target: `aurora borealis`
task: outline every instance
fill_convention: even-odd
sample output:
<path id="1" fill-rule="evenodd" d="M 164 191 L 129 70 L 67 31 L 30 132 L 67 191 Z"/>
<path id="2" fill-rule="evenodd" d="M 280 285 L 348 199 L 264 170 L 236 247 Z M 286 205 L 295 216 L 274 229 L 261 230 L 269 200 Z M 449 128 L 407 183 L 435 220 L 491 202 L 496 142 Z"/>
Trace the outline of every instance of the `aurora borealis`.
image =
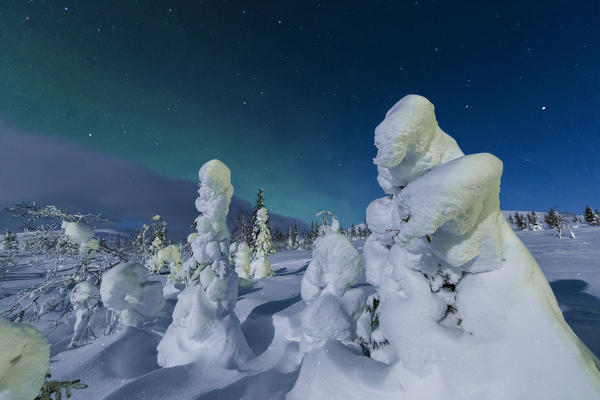
<path id="1" fill-rule="evenodd" d="M 198 168 L 208 159 L 219 158 L 231 167 L 237 197 L 252 201 L 259 186 L 264 188 L 272 212 L 310 220 L 315 213 L 325 208 L 339 215 L 344 225 L 362 222 L 366 205 L 381 194 L 375 179 L 373 132 L 387 109 L 408 92 L 422 94 L 434 102 L 440 126 L 456 139 L 466 153 L 491 152 L 504 161 L 501 201 L 503 209 L 542 210 L 552 206 L 577 211 L 600 198 L 600 112 L 600 29 L 596 21 L 600 13 L 600 3 L 558 1 L 534 3 L 513 1 L 492 3 L 464 1 L 369 2 L 113 1 L 9 1 L 2 5 L 0 17 L 0 121 L 19 132 L 60 137 L 86 147 L 137 162 L 164 176 L 195 180 Z"/>

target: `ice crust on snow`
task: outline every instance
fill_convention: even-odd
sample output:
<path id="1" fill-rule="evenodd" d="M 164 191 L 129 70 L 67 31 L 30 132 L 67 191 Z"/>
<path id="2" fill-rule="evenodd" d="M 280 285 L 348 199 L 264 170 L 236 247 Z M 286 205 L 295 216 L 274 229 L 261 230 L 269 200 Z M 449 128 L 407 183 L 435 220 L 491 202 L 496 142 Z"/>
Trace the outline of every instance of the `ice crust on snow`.
<path id="1" fill-rule="evenodd" d="M 13 323 L 0 317 L 0 400 L 31 400 L 37 396 L 45 380 L 46 374 L 49 370 L 50 347 L 44 335 L 31 326 L 19 323 Z"/>
<path id="2" fill-rule="evenodd" d="M 100 289 L 101 298 L 104 305 L 118 314 L 121 323 L 126 326 L 138 327 L 145 321 L 151 320 L 158 316 L 164 307 L 164 303 L 162 284 L 156 281 L 148 281 L 149 271 L 144 265 L 137 263 L 123 263 L 114 267 L 103 274 Z"/>
<path id="3" fill-rule="evenodd" d="M 173 312 L 173 319 L 158 346 L 158 365 L 168 367 L 195 362 L 206 363 L 213 366 L 234 367 L 251 357 L 251 352 L 242 333 L 240 323 L 234 312 L 238 289 L 238 276 L 229 264 L 229 231 L 225 222 L 233 192 L 230 169 L 219 160 L 211 160 L 203 165 L 199 172 L 200 185 L 196 202 L 196 207 L 200 214 L 196 220 L 197 235 L 192 242 L 193 257 L 184 263 L 182 271 L 187 287 L 179 294 L 177 303 Z"/>
<path id="4" fill-rule="evenodd" d="M 372 202 L 367 209 L 367 224 L 372 233 L 363 248 L 367 279 L 380 295 L 378 335 L 389 340 L 387 363 L 369 370 L 362 359 L 354 365 L 347 360 L 356 359 L 355 350 L 330 343 L 306 356 L 296 385 L 288 397 L 292 399 L 361 399 L 368 396 L 379 398 L 511 399 L 522 398 L 567 399 L 600 399 L 600 374 L 596 366 L 597 361 L 566 324 L 547 281 L 533 258 L 510 228 L 499 210 L 499 192 L 502 163 L 490 154 L 463 155 L 456 143 L 437 126 L 432 104 L 422 97 L 411 95 L 399 100 L 376 130 L 378 181 L 387 196 Z M 351 390 L 332 391 L 331 387 L 344 388 L 347 383 Z M 368 331 L 363 320 L 358 329 Z"/>

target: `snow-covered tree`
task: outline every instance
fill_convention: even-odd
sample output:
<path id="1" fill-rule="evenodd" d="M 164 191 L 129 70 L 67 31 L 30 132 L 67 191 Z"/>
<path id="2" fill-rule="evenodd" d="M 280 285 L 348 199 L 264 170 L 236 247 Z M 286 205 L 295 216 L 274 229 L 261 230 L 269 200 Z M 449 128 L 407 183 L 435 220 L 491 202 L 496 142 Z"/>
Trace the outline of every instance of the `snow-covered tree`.
<path id="1" fill-rule="evenodd" d="M 268 214 L 268 210 L 265 206 L 256 211 L 252 235 L 251 255 L 264 254 L 264 255 L 273 254 L 276 252 L 272 242 L 269 224 L 268 223 L 269 218 Z M 262 194 L 262 190 L 258 193 Z"/>
<path id="2" fill-rule="evenodd" d="M 302 315 L 303 338 L 301 342 L 301 350 L 306 353 L 322 346 L 327 340 L 332 339 L 347 343 L 351 343 L 356 337 L 356 321 L 362 313 L 365 307 L 365 295 L 361 288 L 349 289 L 353 284 L 357 283 L 362 273 L 362 258 L 356 249 L 348 239 L 339 232 L 339 222 L 331 213 L 321 215 L 331 215 L 333 223 L 326 225 L 328 229 L 323 236 L 315 241 L 313 255 L 301 282 L 301 295 L 307 306 Z"/>
<path id="3" fill-rule="evenodd" d="M 518 230 L 526 230 L 527 228 L 527 222 L 525 216 L 522 215 L 518 213 L 515 213 L 515 225 Z"/>
<path id="4" fill-rule="evenodd" d="M 551 229 L 554 228 L 558 229 L 560 221 L 560 215 L 556 209 L 551 207 L 544 217 L 544 221 Z"/>
<path id="5" fill-rule="evenodd" d="M 6 210 L 22 222 L 26 231 L 23 235 L 23 250 L 29 256 L 43 257 L 47 260 L 52 260 L 52 264 L 47 271 L 46 279 L 11 296 L 8 302 L 1 312 L 1 316 L 13 321 L 24 322 L 35 322 L 51 311 L 58 318 L 50 322 L 49 329 L 56 327 L 63 317 L 70 315 L 70 311 L 74 311 L 70 296 L 73 289 L 80 283 L 89 280 L 100 282 L 103 272 L 128 259 L 128 254 L 107 243 L 94 237 L 94 229 L 90 226 L 97 223 L 107 223 L 111 221 L 98 215 L 77 213 L 73 214 L 64 212 L 51 205 L 40 208 L 34 204 L 20 203 Z M 63 265 L 70 265 L 68 269 L 58 268 Z"/>
<path id="6" fill-rule="evenodd" d="M 253 233 L 253 237 L 255 245 L 254 252 L 254 260 L 251 262 L 250 267 L 251 274 L 254 279 L 258 279 L 273 276 L 274 274 L 271 268 L 271 264 L 267 257 L 267 255 L 274 252 L 268 225 L 268 210 L 264 207 L 257 212 L 255 229 Z"/>
<path id="7" fill-rule="evenodd" d="M 588 206 L 586 206 L 584 216 L 585 222 L 590 225 L 594 225 L 595 226 L 600 225 L 600 216 L 595 212 Z"/>
<path id="8" fill-rule="evenodd" d="M 515 223 L 515 222 L 512 215 L 509 215 L 507 220 L 510 225 L 514 225 Z"/>
<path id="9" fill-rule="evenodd" d="M 18 239 L 16 234 L 7 229 L 4 233 L 3 238 L 3 242 L 2 240 L 4 250 L 9 251 L 17 251 L 19 247 Z"/>
<path id="10" fill-rule="evenodd" d="M 243 336 L 240 323 L 235 313 L 238 287 L 238 276 L 229 264 L 229 255 L 230 235 L 226 221 L 233 192 L 230 169 L 220 160 L 210 160 L 199 169 L 200 185 L 195 205 L 200 214 L 196 220 L 197 237 L 192 242 L 193 257 L 185 262 L 179 278 L 188 285 L 178 296 L 178 301 L 173 312 L 173 320 L 158 346 L 158 364 L 164 367 L 181 365 L 191 362 L 206 363 L 206 367 L 225 366 L 236 366 L 250 357 L 252 353 Z"/>
<path id="11" fill-rule="evenodd" d="M 156 254 L 155 254 L 149 259 L 147 267 L 149 268 L 150 272 L 160 274 L 169 272 L 174 269 L 176 271 L 181 269 L 183 262 L 181 252 L 178 246 L 175 243 L 159 249 Z"/>
<path id="12" fill-rule="evenodd" d="M 551 288 L 536 262 L 500 214 L 499 199 L 502 162 L 491 154 L 484 153 L 465 156 L 454 140 L 438 126 L 433 105 L 422 96 L 408 95 L 392 107 L 374 132 L 378 153 L 374 160 L 378 170 L 378 182 L 386 195 L 370 203 L 366 211 L 368 227 L 372 231 L 363 248 L 367 279 L 379 296 L 379 329 L 387 340 L 388 366 L 357 357 L 355 352 L 331 341 L 305 356 L 298 379 L 287 399 L 314 399 L 339 393 L 330 384 L 349 378 L 359 381 L 348 392 L 355 398 L 369 398 L 382 391 L 382 386 L 393 392 L 389 398 L 473 399 L 572 398 L 576 387 L 578 399 L 600 399 L 600 376 L 594 356 L 573 333 L 561 314 Z M 377 384 L 363 378 L 363 372 L 376 368 Z"/>
<path id="13" fill-rule="evenodd" d="M 251 271 L 250 266 L 250 250 L 248 245 L 245 241 L 238 244 L 234 257 L 235 263 L 235 270 L 240 278 L 248 279 L 252 279 Z"/>

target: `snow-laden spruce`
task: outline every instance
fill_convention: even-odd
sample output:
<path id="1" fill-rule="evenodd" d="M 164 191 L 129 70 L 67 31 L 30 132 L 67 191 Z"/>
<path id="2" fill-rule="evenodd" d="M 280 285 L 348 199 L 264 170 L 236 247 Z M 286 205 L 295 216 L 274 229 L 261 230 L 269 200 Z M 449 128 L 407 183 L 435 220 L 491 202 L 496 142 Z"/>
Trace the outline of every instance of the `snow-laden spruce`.
<path id="1" fill-rule="evenodd" d="M 255 244 L 254 252 L 256 256 L 250 265 L 250 273 L 254 280 L 272 276 L 275 275 L 271 268 L 271 264 L 266 255 L 273 253 L 270 230 L 268 226 L 268 212 L 267 208 L 263 207 L 257 211 L 255 229 L 253 233 L 253 240 Z"/>
<path id="2" fill-rule="evenodd" d="M 226 224 L 226 218 L 233 193 L 230 169 L 219 160 L 211 160 L 202 166 L 199 172 L 200 187 L 198 191 L 199 196 L 196 201 L 196 207 L 200 214 L 195 221 L 198 234 L 191 243 L 193 257 L 185 263 L 181 271 L 187 286 L 178 296 L 178 301 L 173 312 L 173 319 L 158 347 L 158 364 L 164 367 L 169 367 L 194 362 L 201 362 L 212 367 L 219 366 L 231 367 L 237 366 L 251 356 L 251 352 L 242 333 L 240 323 L 235 313 L 238 287 L 238 276 L 228 263 L 230 234 Z"/>
<path id="3" fill-rule="evenodd" d="M 532 256 L 513 232 L 499 210 L 499 196 L 502 162 L 490 154 L 463 155 L 455 142 L 438 127 L 431 103 L 423 97 L 410 95 L 397 102 L 374 132 L 378 153 L 374 161 L 378 168 L 380 186 L 389 195 L 371 203 L 367 210 L 367 225 L 372 232 L 364 246 L 367 280 L 376 288 L 381 302 L 379 306 L 379 329 L 388 342 L 388 366 L 355 356 L 349 348 L 331 344 L 306 356 L 298 381 L 288 397 L 292 399 L 362 399 L 366 397 L 419 399 L 424 398 L 504 400 L 509 399 L 600 399 L 600 374 L 596 366 L 598 361 L 566 324 L 548 283 Z M 331 390 L 349 384 L 350 390 Z"/>
<path id="4" fill-rule="evenodd" d="M 139 327 L 144 322 L 158 317 L 163 309 L 165 302 L 163 296 L 162 284 L 157 281 L 148 281 L 149 271 L 144 265 L 136 263 L 121 263 L 103 274 L 100 290 L 103 305 L 114 312 L 123 326 Z"/>
<path id="5" fill-rule="evenodd" d="M 0 317 L 0 400 L 31 400 L 37 396 L 44 383 L 46 374 L 49 370 L 50 347 L 46 339 L 41 333 L 31 326 L 19 323 L 13 323 Z"/>
<path id="6" fill-rule="evenodd" d="M 303 333 L 303 337 L 300 345 L 303 352 L 309 352 L 322 346 L 328 340 L 332 339 L 346 343 L 350 343 L 355 339 L 356 327 L 356 321 L 365 308 L 365 294 L 360 288 L 350 289 L 351 286 L 357 283 L 363 271 L 362 259 L 359 253 L 349 240 L 339 232 L 339 221 L 333 216 L 333 221 L 325 235 L 314 242 L 313 255 L 301 282 L 301 295 L 307 306 L 301 317 Z"/>

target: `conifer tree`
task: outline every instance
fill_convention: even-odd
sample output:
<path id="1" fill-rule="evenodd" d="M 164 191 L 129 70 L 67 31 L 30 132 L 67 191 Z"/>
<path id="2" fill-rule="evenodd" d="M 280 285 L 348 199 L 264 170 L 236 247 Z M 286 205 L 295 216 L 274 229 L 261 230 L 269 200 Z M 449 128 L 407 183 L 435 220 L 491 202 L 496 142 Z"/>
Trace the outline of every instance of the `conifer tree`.
<path id="1" fill-rule="evenodd" d="M 513 218 L 512 215 L 509 215 L 508 220 L 509 224 L 514 225 L 514 223 L 515 223 Z"/>
<path id="2" fill-rule="evenodd" d="M 270 230 L 268 226 L 268 209 L 264 207 L 258 210 L 255 228 L 253 235 L 253 239 L 256 245 L 253 251 L 256 258 L 251 262 L 250 267 L 251 273 L 254 279 L 258 279 L 266 277 L 273 276 L 274 272 L 272 271 L 270 262 L 267 258 L 267 254 L 275 253 L 271 240 Z"/>
<path id="3" fill-rule="evenodd" d="M 292 244 L 292 246 L 293 250 L 297 250 L 299 247 L 299 236 L 297 222 L 296 220 L 294 223 L 294 228 L 291 234 Z"/>
<path id="4" fill-rule="evenodd" d="M 545 223 L 551 228 L 555 228 L 557 229 L 559 228 L 560 216 L 556 209 L 553 207 L 548 211 L 544 218 Z"/>
<path id="5" fill-rule="evenodd" d="M 584 217 L 585 221 L 590 225 L 600 225 L 600 216 L 595 212 L 588 206 L 586 206 Z"/>

